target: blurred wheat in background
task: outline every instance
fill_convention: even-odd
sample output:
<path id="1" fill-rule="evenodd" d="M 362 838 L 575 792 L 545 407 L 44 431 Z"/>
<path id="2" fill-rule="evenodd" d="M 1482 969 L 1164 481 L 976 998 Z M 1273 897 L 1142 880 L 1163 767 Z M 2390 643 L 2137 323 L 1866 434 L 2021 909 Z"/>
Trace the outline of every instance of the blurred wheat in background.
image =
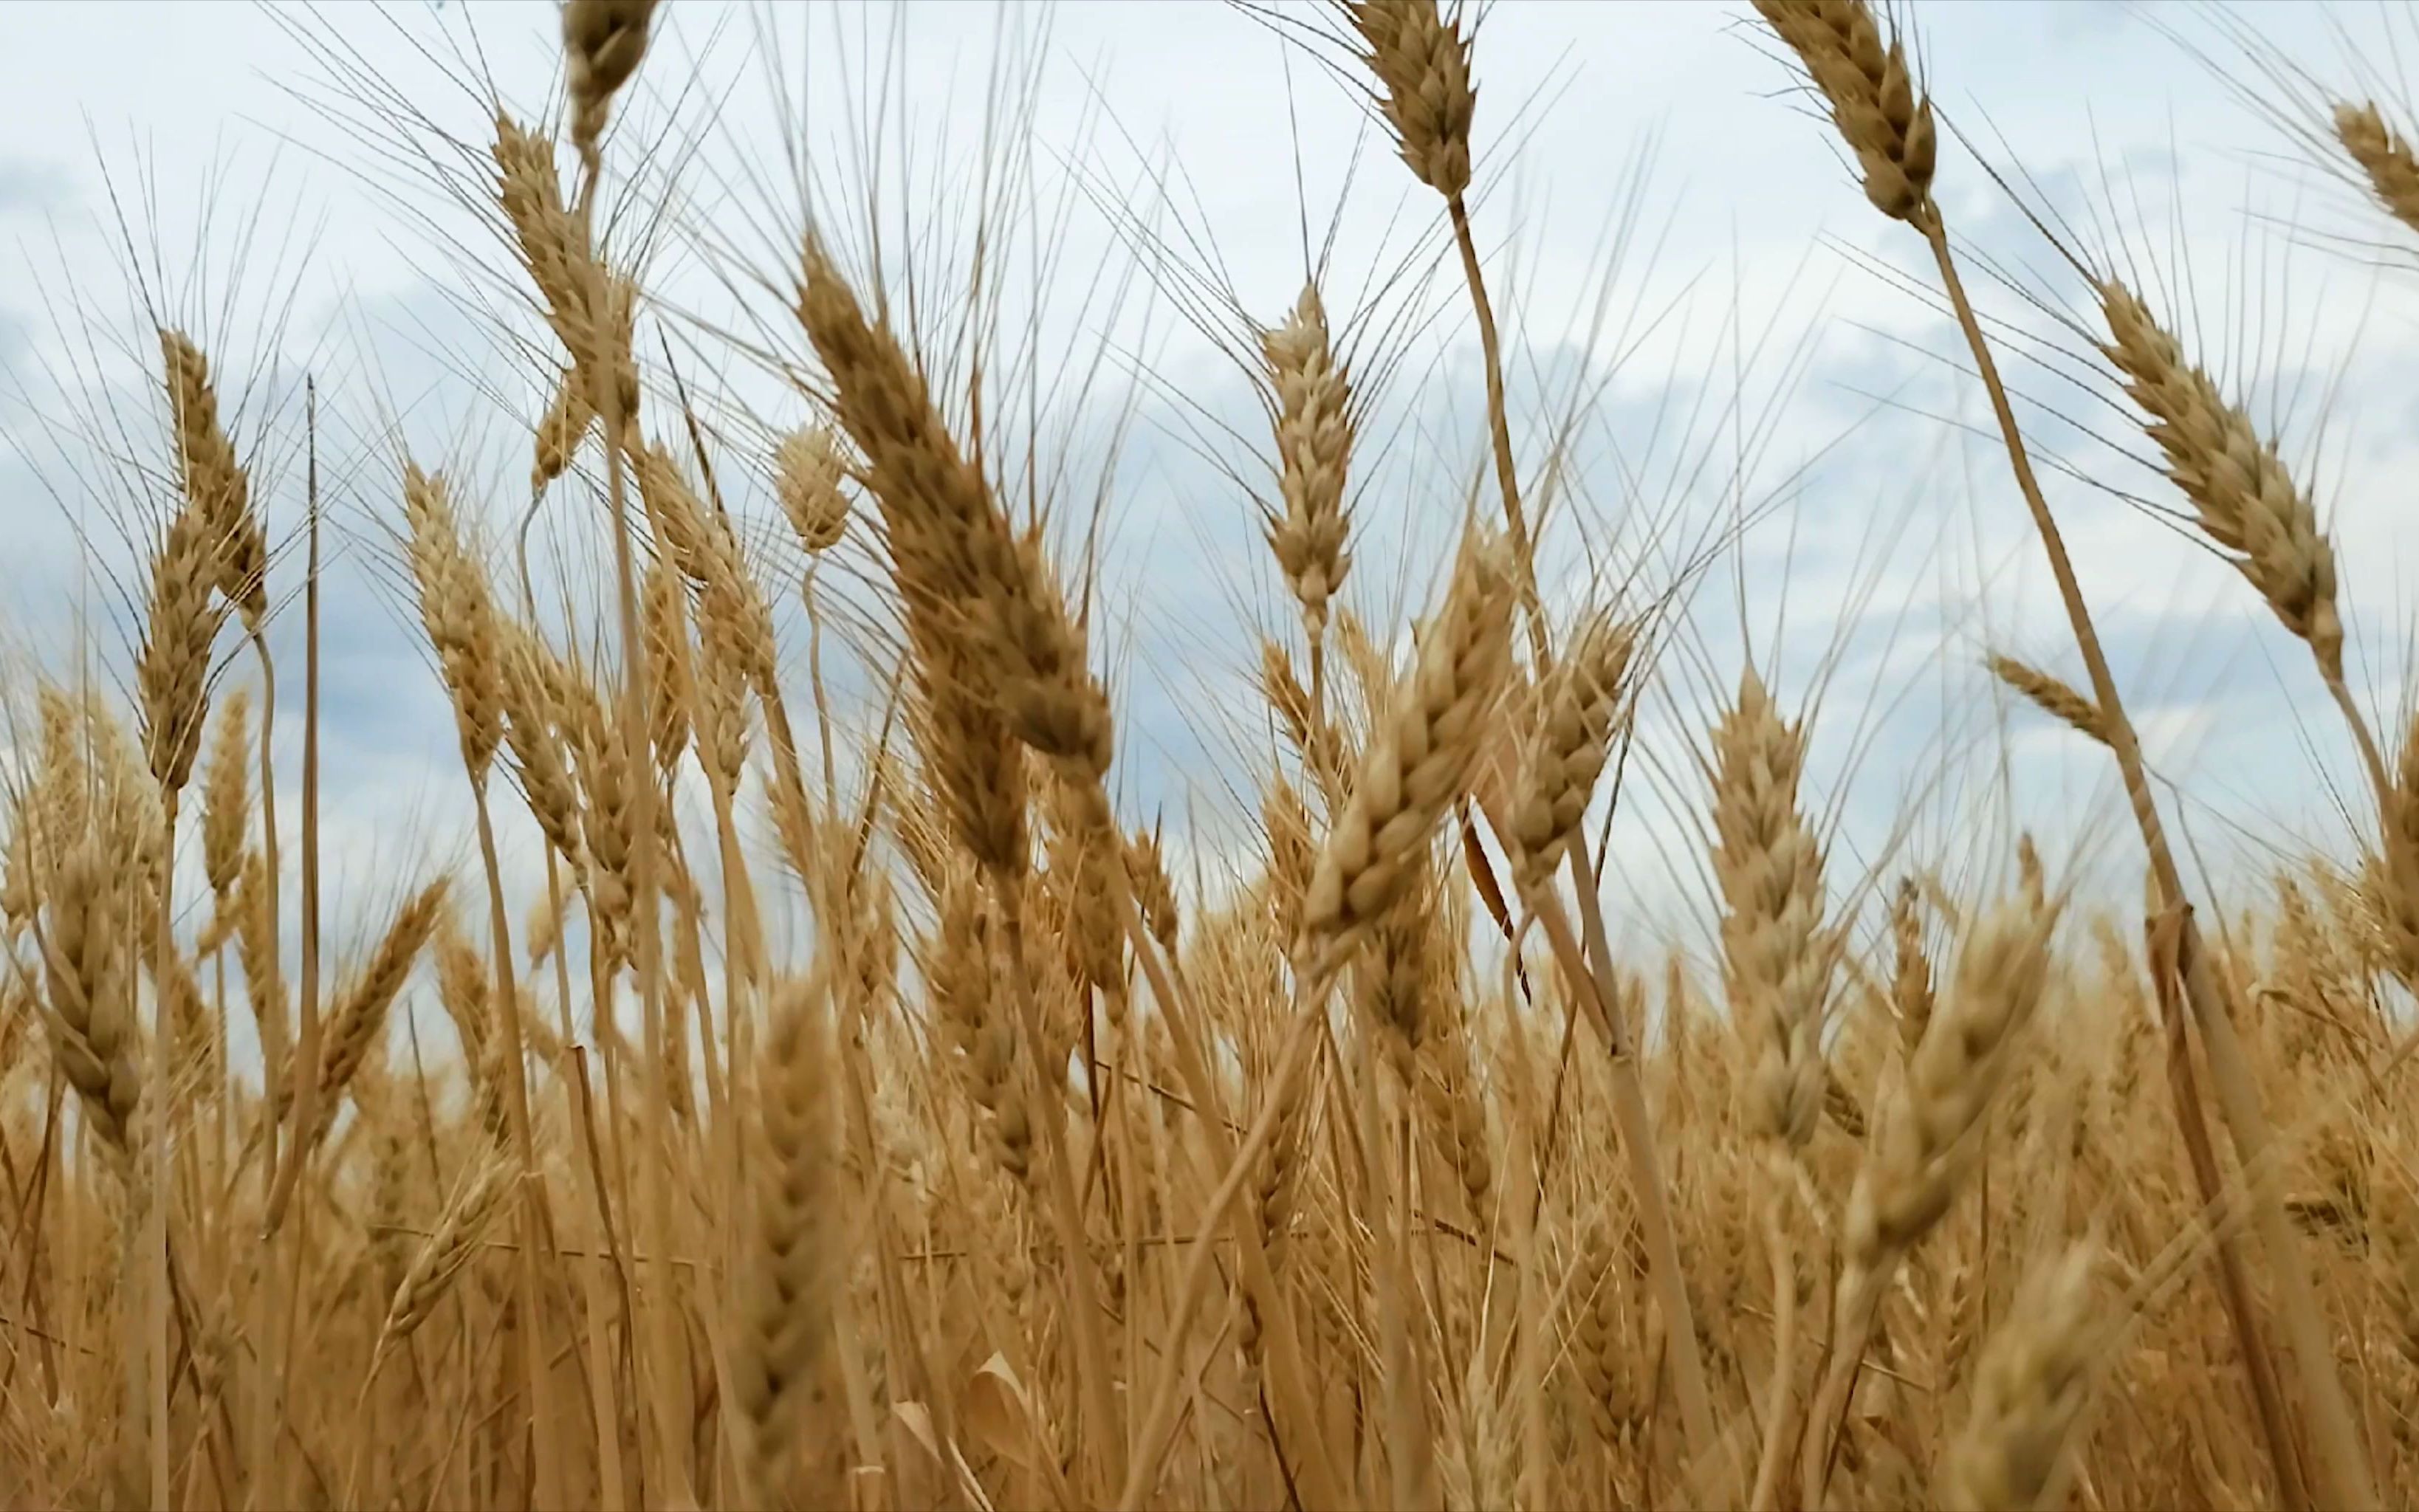
<path id="1" fill-rule="evenodd" d="M 1858 265 L 1933 340 L 1930 396 L 1793 456 L 1770 455 L 1799 357 L 1738 304 L 1714 332 L 1736 388 L 1715 394 L 1643 370 L 1663 316 L 1581 309 L 1565 331 L 1531 324 L 1509 177 L 1536 100 L 1487 88 L 1497 9 L 1418 0 L 1236 6 L 1218 19 L 1271 47 L 1267 100 L 1342 94 L 1356 129 L 1294 146 L 1392 205 L 1370 253 L 1296 167 L 1299 284 L 1265 305 L 1239 294 L 1181 162 L 1041 139 L 1044 46 L 998 34 L 973 155 L 924 160 L 917 103 L 967 80 L 906 77 L 901 28 L 966 23 L 911 6 L 894 23 L 704 20 L 654 0 L 566 0 L 536 97 L 506 99 L 472 21 L 278 10 L 304 69 L 281 81 L 493 340 L 467 410 L 432 428 L 408 383 L 289 330 L 278 290 L 314 253 L 228 178 L 199 186 L 226 261 L 159 231 L 161 184 L 112 177 L 116 270 L 78 266 L 45 298 L 67 353 L 47 409 L 19 383 L 8 436 L 72 522 L 73 601 L 22 561 L 0 702 L 0 1503 L 91 1507 L 2372 1507 L 2419 1499 L 2419 746 L 2384 541 L 2338 538 L 2308 331 L 2271 310 L 2311 290 L 2236 247 L 2209 302 L 2187 239 L 2119 184 L 2048 183 L 1929 62 L 1920 7 L 1781 0 L 1698 15 L 1763 69 L 1738 131 L 1827 155 Z M 2098 532 L 2063 532 L 2080 497 L 2155 521 L 2146 550 L 2229 566 L 2308 755 L 2302 833 L 2254 832 L 2183 772 Z M 2419 251 L 2419 120 L 2376 58 L 2332 83 L 2228 11 L 2126 41 L 2194 57 L 2356 222 L 2322 238 L 2297 212 L 2247 234 L 2396 283 Z M 322 731 L 405 691 L 345 678 L 357 599 L 384 607 L 452 767 L 400 831 L 345 825 Z M 1180 509 L 1240 526 L 1262 590 L 1157 644 L 1186 674 L 1153 687 L 1133 656 L 1136 605 L 1209 601 L 1184 552 L 1120 550 L 1120 521 L 1165 489 L 1117 457 L 1146 428 L 1205 462 Z M 1913 547 L 1940 582 L 1964 569 L 1925 432 L 1961 450 L 1960 504 L 2020 538 L 2039 634 L 1915 619 L 1839 558 Z M 1862 655 L 1792 601 L 1799 549 L 1890 646 L 1863 712 L 1837 686 Z M 732 140 L 712 46 L 750 51 L 790 130 Z M 845 131 L 809 131 L 800 47 L 845 54 Z M 1824 455 L 1857 452 L 1907 502 L 1802 493 Z M 1186 331 L 1232 391 L 1153 369 L 1153 320 Z M 1611 260 L 1645 217 L 1641 182 L 1606 167 Z M 2049 750 L 2102 785 L 2095 819 L 2034 782 Z M 1919 693 L 1930 737 L 1881 748 L 1877 725 Z M 424 50 L 447 89 L 402 87 L 399 37 Z"/>

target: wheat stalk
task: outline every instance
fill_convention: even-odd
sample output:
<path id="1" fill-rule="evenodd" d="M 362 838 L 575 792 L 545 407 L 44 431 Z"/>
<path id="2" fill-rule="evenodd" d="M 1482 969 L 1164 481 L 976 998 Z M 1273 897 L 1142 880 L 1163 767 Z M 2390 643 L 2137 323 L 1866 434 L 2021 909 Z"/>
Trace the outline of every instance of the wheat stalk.
<path id="1" fill-rule="evenodd" d="M 1958 271 L 1944 219 L 1929 192 L 1929 156 L 1904 180 L 1914 202 L 1902 203 L 1887 175 L 1876 206 L 1923 234 L 1986 391 L 2015 477 L 2049 561 L 2139 828 L 2160 906 L 2176 910 L 2174 955 L 2185 999 L 2201 1032 L 2222 1110 L 2241 1157 L 2257 1164 L 2270 1145 L 2267 1119 L 2182 891 L 2181 875 L 2156 809 L 2135 733 L 2127 717 L 2061 534 L 2043 497 L 1998 370 Z M 2340 1380 L 2329 1365 L 2315 1295 L 2273 1200 L 2255 1205 L 2255 1218 L 2277 1274 L 2293 1355 L 2314 1412 L 2328 1489 L 2338 1500 L 2365 1504 L 2375 1498 Z M 2305 613 L 2323 668 L 2325 625 L 2317 620 L 2319 542 L 2313 528 L 2305 537 L 2282 487 L 2272 496 L 2263 485 L 2256 507 L 2263 514 L 2256 548 L 2246 535 L 2241 562 L 2252 562 L 2295 613 Z M 1826 13 L 1831 35 L 1879 33 L 1866 0 L 1773 0 L 1764 13 L 1826 93 L 1860 88 L 1836 63 L 1825 69 L 1814 52 L 1833 46 L 1811 23 Z M 2267 1362 L 2241 1288 L 2228 1284 L 2227 1304 L 2258 1396 L 2262 1426 L 2281 1486 L 2299 1484 L 2279 1403 L 2266 1384 Z M 2165 356 L 2145 319 L 2112 334 L 2121 347 L 2131 335 L 2151 401 L 2193 401 L 2195 421 L 2206 423 L 2196 390 Z M 2174 1081 L 2178 1118 L 2189 1149 L 2208 1144 L 2189 1058 L 2177 1058 Z M 1834 110 L 1834 120 L 1871 173 L 1872 115 Z M 2219 507 L 2244 508 L 2242 471 L 2233 471 L 2211 500 Z M 2238 468 L 2259 468 L 2261 450 L 2244 427 L 2230 429 L 2228 441 L 2251 440 L 2251 448 L 2233 459 Z M 2217 1245 L 2222 1271 L 2230 1278 L 2240 1270 L 2234 1244 L 2227 1237 Z M 1906 87 L 1917 94 L 1908 121 L 1928 116 L 1928 102 L 1909 74 Z M 2208 1165 L 2195 1161 L 2204 1202 L 2216 1199 Z M 2164 447 L 2188 434 L 2166 426 L 2155 437 Z M 1857 44 L 1865 60 L 1856 70 L 1870 82 L 1872 49 Z M 2103 283 L 2103 301 L 2118 285 Z"/>

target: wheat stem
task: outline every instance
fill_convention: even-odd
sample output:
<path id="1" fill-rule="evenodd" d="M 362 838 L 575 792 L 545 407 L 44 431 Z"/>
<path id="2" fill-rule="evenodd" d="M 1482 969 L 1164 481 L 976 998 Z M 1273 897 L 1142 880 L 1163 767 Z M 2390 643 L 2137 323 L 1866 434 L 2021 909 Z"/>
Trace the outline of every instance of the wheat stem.
<path id="1" fill-rule="evenodd" d="M 1944 222 L 1934 208 L 1919 222 L 2003 435 L 2014 475 L 2043 545 L 2093 688 L 2162 898 L 2176 914 L 2184 997 L 2202 1034 L 2220 1104 L 2241 1159 L 2254 1168 L 2272 1140 L 2242 1051 L 2210 967 L 2150 790 L 2134 730 L 2127 717 L 2057 527 L 2041 492 L 1996 367 L 1956 269 Z M 2292 1359 L 2309 1406 L 2325 1476 L 2319 1490 L 2329 1505 L 2374 1505 L 2376 1497 L 2302 1258 L 2271 1189 L 2254 1197 L 2255 1220 L 2277 1283 Z M 2288 1474 L 2288 1435 L 2262 1413 L 2281 1484 Z M 2179 1120 L 2198 1121 L 2197 1099 L 2184 1096 L 2189 1080 L 2188 1061 L 2178 1069 Z M 2237 1331 L 2254 1335 L 2253 1323 L 2243 1317 Z"/>
<path id="2" fill-rule="evenodd" d="M 1490 432 L 1491 454 L 1512 550 L 1521 573 L 1520 586 L 1534 673 L 1541 678 L 1552 666 L 1537 573 L 1534 544 L 1521 501 L 1508 424 L 1508 412 L 1499 332 L 1485 283 L 1464 195 L 1456 193 L 1448 198 L 1448 210 L 1480 333 Z"/>

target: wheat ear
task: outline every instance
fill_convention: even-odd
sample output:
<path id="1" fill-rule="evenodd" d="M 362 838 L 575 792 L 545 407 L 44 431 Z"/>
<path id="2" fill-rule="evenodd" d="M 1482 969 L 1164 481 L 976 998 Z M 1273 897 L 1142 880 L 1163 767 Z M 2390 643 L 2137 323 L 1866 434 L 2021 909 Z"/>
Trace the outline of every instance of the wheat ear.
<path id="1" fill-rule="evenodd" d="M 412 1259 L 389 1305 L 373 1355 L 372 1377 L 382 1360 L 424 1323 L 485 1242 L 512 1181 L 511 1168 L 503 1159 L 488 1157 L 462 1181 L 431 1233 Z"/>
<path id="2" fill-rule="evenodd" d="M 562 31 L 575 146 L 593 168 L 613 96 L 634 75 L 645 54 L 657 0 L 566 0 L 562 11 Z"/>
<path id="3" fill-rule="evenodd" d="M 199 748 L 206 708 L 205 687 L 217 621 L 208 601 L 213 578 L 207 522 L 190 506 L 175 517 L 153 562 L 149 609 L 136 672 L 146 760 L 164 794 L 177 792 L 187 785 Z"/>
<path id="4" fill-rule="evenodd" d="M 850 504 L 842 486 L 848 470 L 839 436 L 827 425 L 804 425 L 785 436 L 775 450 L 774 464 L 776 497 L 804 550 L 818 555 L 838 545 L 845 532 Z"/>
<path id="5" fill-rule="evenodd" d="M 1330 976 L 1398 897 L 1448 809 L 1466 791 L 1481 752 L 1487 722 L 1508 681 L 1511 666 L 1508 563 L 1501 541 L 1475 531 L 1463 543 L 1446 598 L 1424 635 L 1417 660 L 1364 755 L 1348 801 L 1326 838 L 1304 894 L 1295 959 L 1313 982 Z"/>
<path id="6" fill-rule="evenodd" d="M 235 928 L 239 961 L 244 974 L 247 1002 L 254 1017 L 263 1060 L 264 1089 L 271 1121 L 284 1117 L 295 1090 L 290 1059 L 292 1038 L 288 1011 L 289 998 L 277 952 L 276 933 L 266 858 L 255 851 L 246 856 L 238 888 Z"/>
<path id="7" fill-rule="evenodd" d="M 208 363 L 198 347 L 183 333 L 163 328 L 159 334 L 176 431 L 179 483 L 188 501 L 203 523 L 214 586 L 240 612 L 247 631 L 257 634 L 268 609 L 266 584 L 268 558 L 266 535 L 250 505 L 249 479 L 222 424 Z"/>
<path id="8" fill-rule="evenodd" d="M 1752 1117 L 1761 1134 L 1795 1149 L 1809 1139 L 1820 1116 L 1825 1077 L 1821 1049 L 1835 948 L 1824 931 L 1823 856 L 1816 835 L 1797 809 L 1797 790 L 1803 757 L 1803 729 L 1783 719 L 1759 676 L 1749 668 L 1714 735 L 1716 877 L 1725 906 L 1721 929 L 1726 985 L 1742 1030 L 1750 1037 L 1753 1083 Z"/>
<path id="9" fill-rule="evenodd" d="M 2312 507 L 2272 444 L 2261 439 L 2243 411 L 2227 401 L 2206 372 L 2185 361 L 2178 343 L 2125 285 L 2109 279 L 2097 287 L 2109 337 L 2101 347 L 2146 418 L 2145 429 L 2165 457 L 2170 477 L 2193 504 L 2198 527 L 2258 592 L 2287 626 L 2310 645 L 2329 681 L 2340 680 L 2344 631 L 2336 607 L 2335 560 Z"/>
<path id="10" fill-rule="evenodd" d="M 923 379 L 889 332 L 869 321 L 854 291 L 816 241 L 809 239 L 802 257 L 796 314 L 836 387 L 836 414 L 865 460 L 867 486 L 881 513 L 906 625 L 916 677 L 927 703 L 928 763 L 962 843 L 994 875 L 1021 874 L 1028 862 L 1025 776 L 994 696 L 997 647 L 982 644 L 974 633 L 987 587 L 1012 575 L 1015 546 L 1004 521 L 991 506 L 982 476 L 948 435 Z"/>
<path id="11" fill-rule="evenodd" d="M 1942 1504 L 1955 1512 L 2044 1508 L 2060 1504 L 2055 1490 L 2067 1440 L 2086 1403 L 2102 1332 L 2095 1326 L 2090 1283 L 2098 1253 L 2089 1243 L 2076 1243 L 2027 1274 L 2003 1323 L 1983 1350 L 1968 1420 L 1947 1450 L 1941 1481 Z"/>
<path id="12" fill-rule="evenodd" d="M 78 1093 L 117 1175 L 131 1181 L 132 1122 L 144 1098 L 130 964 L 124 949 L 128 903 L 121 873 L 108 864 L 97 841 L 87 837 L 59 856 L 41 889 L 44 905 L 39 933 L 48 981 L 46 1023 L 60 1071 Z"/>
<path id="13" fill-rule="evenodd" d="M 1471 173 L 1471 132 L 1475 112 L 1475 88 L 1470 67 L 1470 45 L 1457 4 L 1449 15 L 1433 0 L 1350 0 L 1343 8 L 1362 48 L 1361 60 L 1379 84 L 1379 108 L 1394 135 L 1400 157 L 1417 178 L 1446 199 L 1456 198 L 1468 189 Z"/>
<path id="14" fill-rule="evenodd" d="M 1277 448 L 1280 505 L 1262 507 L 1265 537 L 1302 609 L 1315 657 L 1323 640 L 1330 598 L 1340 589 L 1350 565 L 1345 490 L 1355 424 L 1348 370 L 1334 351 L 1317 285 L 1306 284 L 1287 319 L 1258 333 Z"/>
<path id="15" fill-rule="evenodd" d="M 2333 113 L 2336 139 L 2366 177 L 2380 204 L 2409 229 L 2419 230 L 2419 161 L 2407 138 L 2386 122 L 2374 102 L 2339 102 Z"/>
<path id="16" fill-rule="evenodd" d="M 836 1129 L 826 983 L 793 983 L 778 991 L 768 1013 L 757 1072 L 747 1229 L 732 1333 L 732 1386 L 745 1428 L 742 1478 L 758 1506 L 823 1505 L 834 1487 L 807 1484 L 809 1457 L 826 1458 L 831 1426 L 819 1419 L 830 1410 L 834 1394 L 833 1297 L 840 1257 L 844 1254 L 835 1167 Z"/>
<path id="17" fill-rule="evenodd" d="M 251 758 L 250 701 L 239 687 L 221 702 L 217 734 L 204 777 L 203 850 L 205 876 L 212 893 L 214 915 L 204 943 L 206 951 L 216 949 L 235 930 L 236 898 L 243 868 L 249 823 L 249 769 Z"/>
<path id="18" fill-rule="evenodd" d="M 1942 1218 L 1979 1152 L 1976 1142 L 1989 1106 L 2007 1082 L 2022 1034 L 2040 1003 L 2048 979 L 2048 915 L 2027 901 L 2000 906 L 1975 924 L 1958 958 L 1948 1005 L 1933 1014 L 1907 1065 L 1905 1089 L 1880 1118 L 1875 1143 L 1859 1170 L 1846 1213 L 1846 1274 L 1840 1296 L 1843 1313 L 1868 1305 L 1903 1257 Z M 1853 1338 L 1861 1320 L 1843 1315 L 1842 1337 Z"/>
<path id="19" fill-rule="evenodd" d="M 417 594 L 423 627 L 438 657 L 439 671 L 453 703 L 462 757 L 475 784 L 483 780 L 504 736 L 504 709 L 497 617 L 483 577 L 464 546 L 445 478 L 407 463 L 403 482 L 403 504 L 408 531 L 407 557 Z"/>
<path id="20" fill-rule="evenodd" d="M 1575 841 L 1604 765 L 1623 697 L 1634 643 L 1630 628 L 1600 609 L 1584 620 L 1535 697 L 1533 723 L 1525 740 L 1513 823 L 1515 884 L 1522 897 L 1533 897 L 1548 886 Z"/>
<path id="21" fill-rule="evenodd" d="M 1894 219 L 1912 221 L 1928 199 L 1936 159 L 1937 141 L 1927 94 L 1917 91 L 1901 39 L 1893 34 L 1885 44 L 1881 29 L 1865 0 L 1756 0 L 1756 8 L 1772 29 L 1796 54 L 1858 165 L 1866 193 L 1876 208 Z"/>
<path id="22" fill-rule="evenodd" d="M 343 1097 L 386 1028 L 389 1011 L 435 929 L 446 897 L 447 884 L 440 878 L 408 899 L 370 956 L 360 976 L 337 1000 L 321 1054 L 316 1127 L 306 1133 L 313 1143 L 325 1138 Z"/>
<path id="23" fill-rule="evenodd" d="M 2095 741 L 2106 744 L 2105 722 L 2096 702 L 2055 676 L 2004 654 L 1993 653 L 1987 657 L 1987 666 L 1995 677 L 2043 711 Z"/>

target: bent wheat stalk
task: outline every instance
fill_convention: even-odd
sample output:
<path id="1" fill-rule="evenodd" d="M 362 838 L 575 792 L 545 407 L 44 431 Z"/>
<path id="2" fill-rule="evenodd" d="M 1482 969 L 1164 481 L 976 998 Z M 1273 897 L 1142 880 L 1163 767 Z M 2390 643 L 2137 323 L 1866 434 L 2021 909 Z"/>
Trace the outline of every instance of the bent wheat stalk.
<path id="1" fill-rule="evenodd" d="M 2041 492 L 1995 363 L 1957 273 L 1944 224 L 1935 208 L 1927 213 L 1921 224 L 2005 439 L 2012 469 L 2041 536 L 2104 720 L 2103 739 L 2116 758 L 2161 894 L 2178 917 L 2184 997 L 2203 1039 L 2220 1106 L 2239 1156 L 2253 1169 L 2273 1140 L 2252 1074 L 2207 956 L 2149 787 L 2147 768 L 2057 525 Z M 2321 1485 L 2325 1504 L 2375 1505 L 2370 1478 L 2302 1256 L 2271 1187 L 2254 1196 L 2255 1221 L 2275 1277 L 2293 1362 L 2310 1409 L 2326 1479 Z M 2282 1485 L 2290 1485 L 2290 1450 L 2279 1401 L 2261 1413 Z M 2179 1073 L 2178 1119 L 2197 1123 L 2202 1117 L 2188 1076 Z M 2244 1303 L 2236 1305 L 2238 1333 L 2254 1339 L 2257 1333 Z"/>
<path id="2" fill-rule="evenodd" d="M 1524 609 L 1534 676 L 1550 676 L 1553 662 L 1537 577 L 1534 538 L 1522 501 L 1510 433 L 1501 337 L 1480 260 L 1467 201 L 1476 90 L 1470 69 L 1471 42 L 1458 4 L 1447 14 L 1435 0 L 1349 0 L 1344 14 L 1364 51 L 1359 55 L 1383 93 L 1379 104 L 1407 167 L 1444 199 L 1480 336 L 1486 384 L 1491 455 Z M 1658 1293 L 1673 1340 L 1673 1369 L 1690 1452 L 1703 1456 L 1717 1440 L 1691 1307 L 1678 1275 L 1678 1254 L 1635 1065 L 1616 1016 L 1610 1013 L 1611 964 L 1595 872 L 1584 836 L 1572 835 L 1564 856 L 1578 893 L 1612 1069 L 1616 1102 L 1642 1211 L 1647 1217 Z M 1520 830 L 1509 811 L 1489 813 L 1490 824 L 1508 851 Z"/>
<path id="3" fill-rule="evenodd" d="M 2154 800 L 2135 733 L 2125 711 L 2059 530 L 2042 496 L 1998 370 L 1958 272 L 1943 216 L 1929 192 L 1933 166 L 1929 145 L 1917 143 L 1917 119 L 1929 136 L 1929 97 L 1916 89 L 1900 47 L 1880 48 L 1878 27 L 1865 0 L 1758 0 L 1759 12 L 1796 55 L 1866 172 L 1868 192 L 1882 211 L 1923 235 L 1993 409 L 2015 478 L 2041 539 L 2079 649 L 2164 904 L 2174 916 L 2185 1000 L 2200 1031 L 2228 1131 L 2245 1167 L 2256 1171 L 2273 1140 L 2252 1074 L 2207 957 Z M 2254 1217 L 2273 1272 L 2292 1357 L 2309 1408 L 2323 1477 L 2318 1489 L 2326 1504 L 2376 1505 L 2375 1491 L 2301 1251 L 2270 1188 L 2254 1194 Z M 2281 1488 L 2293 1485 L 2289 1434 L 2277 1403 L 2263 1396 L 2261 1418 Z M 2179 1121 L 2190 1128 L 2201 1115 L 2180 1067 L 2177 1078 Z M 2226 1296 L 2249 1360 L 2257 1329 L 2240 1298 Z M 1902 175 L 1907 193 L 1897 193 L 1895 179 L 1876 189 L 1876 176 Z M 1807 1488 L 1810 1501 L 1821 1496 L 1819 1480 Z"/>

